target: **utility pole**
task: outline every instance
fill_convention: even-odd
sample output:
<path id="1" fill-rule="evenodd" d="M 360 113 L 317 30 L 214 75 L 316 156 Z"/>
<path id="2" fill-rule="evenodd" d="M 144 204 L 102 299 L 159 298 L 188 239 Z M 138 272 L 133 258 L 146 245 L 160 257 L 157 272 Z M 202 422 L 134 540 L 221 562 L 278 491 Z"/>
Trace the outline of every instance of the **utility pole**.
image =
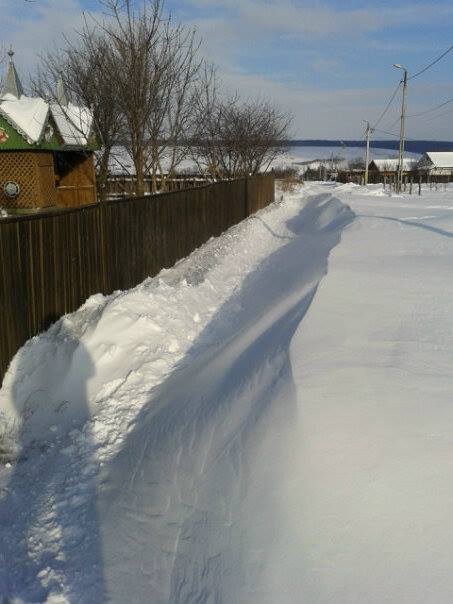
<path id="1" fill-rule="evenodd" d="M 373 130 L 370 126 L 369 120 L 364 122 L 367 124 L 365 135 L 366 133 L 366 144 L 365 165 L 365 169 L 364 184 L 367 185 L 368 183 L 369 169 L 368 171 L 369 161 L 370 140 L 370 136 L 373 131 Z"/>
<path id="2" fill-rule="evenodd" d="M 394 64 L 394 68 L 402 69 L 404 72 L 404 76 L 402 81 L 403 85 L 400 128 L 400 144 L 399 151 L 398 174 L 398 192 L 401 192 L 402 188 L 403 172 L 404 140 L 405 134 L 405 125 L 406 105 L 407 83 L 408 77 L 408 73 L 407 69 L 398 64 Z"/>

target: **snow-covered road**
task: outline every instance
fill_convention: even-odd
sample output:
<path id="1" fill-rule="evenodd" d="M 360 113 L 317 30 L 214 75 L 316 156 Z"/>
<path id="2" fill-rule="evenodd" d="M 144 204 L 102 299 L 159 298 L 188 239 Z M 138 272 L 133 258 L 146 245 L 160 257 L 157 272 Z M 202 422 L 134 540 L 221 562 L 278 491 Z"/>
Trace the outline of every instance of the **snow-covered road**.
<path id="1" fill-rule="evenodd" d="M 15 358 L 0 393 L 0 409 L 6 422 L 26 417 L 18 435 L 18 462 L 0 468 L 1 504 L 0 593 L 22 602 L 73 603 L 228 604 L 415 603 L 445 603 L 453 600 L 453 521 L 448 517 L 453 503 L 452 317 L 453 191 L 389 198 L 376 187 L 308 185 L 204 246 L 174 268 L 128 292 L 92 297 L 85 306 L 27 344 Z"/>

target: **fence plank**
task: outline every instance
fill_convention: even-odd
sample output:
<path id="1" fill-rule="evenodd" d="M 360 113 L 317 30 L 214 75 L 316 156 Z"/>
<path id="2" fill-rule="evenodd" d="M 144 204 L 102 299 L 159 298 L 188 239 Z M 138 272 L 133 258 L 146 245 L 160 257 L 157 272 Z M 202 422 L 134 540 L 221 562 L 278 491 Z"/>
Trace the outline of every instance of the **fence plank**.
<path id="1" fill-rule="evenodd" d="M 12 216 L 0 219 L 0 376 L 2 378 L 12 357 L 27 339 L 45 329 L 60 316 L 75 310 L 91 295 L 99 292 L 107 294 L 119 289 L 127 289 L 156 274 L 163 268 L 169 268 L 178 260 L 186 256 L 213 236 L 217 236 L 252 213 L 274 201 L 274 177 L 270 174 L 206 185 L 140 198 L 121 199 L 79 208 L 51 210 L 37 214 Z"/>

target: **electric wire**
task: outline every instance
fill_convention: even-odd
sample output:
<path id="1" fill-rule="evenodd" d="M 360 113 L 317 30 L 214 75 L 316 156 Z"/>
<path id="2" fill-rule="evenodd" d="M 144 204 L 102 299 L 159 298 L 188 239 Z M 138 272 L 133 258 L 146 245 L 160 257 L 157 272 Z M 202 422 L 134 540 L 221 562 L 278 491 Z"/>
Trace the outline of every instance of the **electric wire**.
<path id="1" fill-rule="evenodd" d="M 398 138 L 400 138 L 400 134 L 394 133 L 386 130 L 376 129 L 376 133 L 377 132 L 381 133 Z M 418 139 L 414 139 L 409 137 L 405 137 L 405 140 L 410 141 L 415 141 Z"/>
<path id="2" fill-rule="evenodd" d="M 394 137 L 399 138 L 399 134 L 398 134 L 384 130 L 378 129 L 376 129 L 376 132 L 389 135 Z"/>
<path id="3" fill-rule="evenodd" d="M 413 114 L 409 115 L 406 115 L 407 118 L 411 118 L 421 116 L 432 112 L 437 110 L 453 102 L 453 98 L 452 98 L 436 106 L 418 113 Z"/>
<path id="4" fill-rule="evenodd" d="M 399 122 L 401 121 L 401 116 L 398 116 L 395 120 L 394 122 L 387 127 L 389 129 L 387 130 L 392 130 L 395 125 Z"/>
<path id="5" fill-rule="evenodd" d="M 453 45 L 451 45 L 448 49 L 433 61 L 422 69 L 414 74 L 407 79 L 411 80 L 423 74 L 424 73 L 440 61 L 448 54 L 453 50 Z"/>
<path id="6" fill-rule="evenodd" d="M 453 112 L 453 110 L 451 110 L 442 113 L 436 116 L 434 116 L 426 120 L 428 122 L 430 122 L 437 119 L 441 117 L 443 117 L 447 115 L 451 115 Z"/>
<path id="7" fill-rule="evenodd" d="M 372 127 L 372 129 L 375 129 L 376 127 L 382 120 L 390 108 L 402 84 L 401 80 L 392 95 L 386 107 L 382 113 L 379 118 Z"/>
<path id="8" fill-rule="evenodd" d="M 434 60 L 414 74 L 408 77 L 408 81 L 420 76 L 439 62 L 453 50 L 453 44 L 450 47 Z M 400 81 L 397 88 L 396 88 L 383 112 L 372 128 L 374 130 L 375 130 L 389 110 L 403 82 L 404 81 Z M 449 100 L 437 106 L 415 114 L 405 116 L 408 118 L 416 117 L 430 113 L 445 106 L 453 101 L 453 99 L 449 99 Z M 399 117 L 387 128 L 390 130 L 397 124 L 401 117 Z"/>

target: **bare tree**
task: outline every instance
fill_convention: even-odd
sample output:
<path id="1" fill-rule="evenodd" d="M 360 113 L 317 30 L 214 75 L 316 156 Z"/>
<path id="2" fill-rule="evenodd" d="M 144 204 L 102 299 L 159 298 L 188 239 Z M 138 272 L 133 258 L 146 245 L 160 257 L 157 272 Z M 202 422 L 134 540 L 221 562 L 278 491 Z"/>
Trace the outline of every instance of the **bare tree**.
<path id="1" fill-rule="evenodd" d="M 125 148 L 133 162 L 136 178 L 136 195 L 143 195 L 145 191 L 145 176 L 151 174 L 152 188 L 156 191 L 158 175 L 165 188 L 167 178 L 172 176 L 184 158 L 191 153 L 199 165 L 214 178 L 234 177 L 266 170 L 272 161 L 283 149 L 283 142 L 288 136 L 289 117 L 280 111 L 267 100 L 241 101 L 237 95 L 225 98 L 220 95 L 217 75 L 214 68 L 201 62 L 199 58 L 199 42 L 196 32 L 181 25 L 174 26 L 170 18 L 163 17 L 163 0 L 99 0 L 107 12 L 103 21 L 89 20 L 73 43 L 66 40 L 65 49 L 46 54 L 42 59 L 42 67 L 34 83 L 35 89 L 43 90 L 58 102 L 60 95 L 56 91 L 57 81 L 61 78 L 72 97 L 94 110 L 96 121 L 104 146 L 98 158 L 98 172 L 101 185 L 107 180 L 109 160 L 117 143 Z"/>
<path id="2" fill-rule="evenodd" d="M 268 100 L 241 100 L 238 95 L 220 98 L 214 76 L 207 74 L 198 105 L 197 135 L 192 141 L 199 163 L 204 165 L 213 178 L 231 178 L 254 174 L 268 170 L 273 160 L 284 151 L 291 119 L 288 115 L 282 112 Z"/>
<path id="3" fill-rule="evenodd" d="M 365 163 L 364 159 L 358 156 L 349 160 L 348 165 L 349 170 L 364 170 L 365 168 Z"/>
<path id="4" fill-rule="evenodd" d="M 200 67 L 198 56 L 199 43 L 196 32 L 181 25 L 173 25 L 170 17 L 163 18 L 163 0 L 144 0 L 139 9 L 134 8 L 131 0 L 102 0 L 108 9 L 113 21 L 103 29 L 109 37 L 112 48 L 112 62 L 110 71 L 116 82 L 119 104 L 125 123 L 124 143 L 133 161 L 136 174 L 136 193 L 141 196 L 144 192 L 144 175 L 150 173 L 154 191 L 157 187 L 157 175 L 161 177 L 164 186 L 167 177 L 172 175 L 186 154 L 185 140 L 193 120 L 194 86 Z"/>
<path id="5" fill-rule="evenodd" d="M 221 178 L 221 174 L 218 155 L 219 145 L 219 135 L 221 128 L 221 119 L 219 87 L 219 80 L 215 66 L 210 63 L 204 62 L 196 88 L 194 103 L 194 117 L 190 148 L 192 159 L 197 165 L 200 172 L 214 179 Z"/>
<path id="6" fill-rule="evenodd" d="M 172 29 L 166 29 L 165 49 L 168 55 L 164 62 L 167 68 L 165 76 L 160 81 L 161 87 L 148 123 L 148 131 L 151 149 L 150 160 L 150 167 L 153 183 L 153 189 L 156 190 L 156 177 L 159 173 L 162 188 L 166 188 L 166 180 L 174 175 L 176 169 L 188 154 L 188 135 L 193 127 L 196 92 L 196 83 L 201 66 L 201 62 L 198 58 L 199 43 L 195 31 L 189 30 L 180 25 Z"/>
<path id="7" fill-rule="evenodd" d="M 101 194 L 108 177 L 110 159 L 114 146 L 120 142 L 123 129 L 123 117 L 119 106 L 115 81 L 111 76 L 111 49 L 107 38 L 99 29 L 86 23 L 74 41 L 65 40 L 65 46 L 61 49 L 50 51 L 41 56 L 41 63 L 36 75 L 32 80 L 32 87 L 35 92 L 48 98 L 62 108 L 62 92 L 59 88 L 61 82 L 64 90 L 74 102 L 90 108 L 93 113 L 95 125 L 103 146 L 96 157 L 96 168 L 98 176 L 98 184 Z M 81 134 L 87 130 L 84 123 L 78 123 L 73 117 L 72 124 Z"/>
<path id="8" fill-rule="evenodd" d="M 150 152 L 149 126 L 154 109 L 159 102 L 159 94 L 167 74 L 168 62 L 168 22 L 162 19 L 162 0 L 144 1 L 139 9 L 133 8 L 131 0 L 104 0 L 103 3 L 108 10 L 111 20 L 102 26 L 111 46 L 109 74 L 115 81 L 119 109 L 124 117 L 125 128 L 124 137 L 124 144 L 133 161 L 136 174 L 136 195 L 143 195 L 145 190 L 144 179 Z"/>

